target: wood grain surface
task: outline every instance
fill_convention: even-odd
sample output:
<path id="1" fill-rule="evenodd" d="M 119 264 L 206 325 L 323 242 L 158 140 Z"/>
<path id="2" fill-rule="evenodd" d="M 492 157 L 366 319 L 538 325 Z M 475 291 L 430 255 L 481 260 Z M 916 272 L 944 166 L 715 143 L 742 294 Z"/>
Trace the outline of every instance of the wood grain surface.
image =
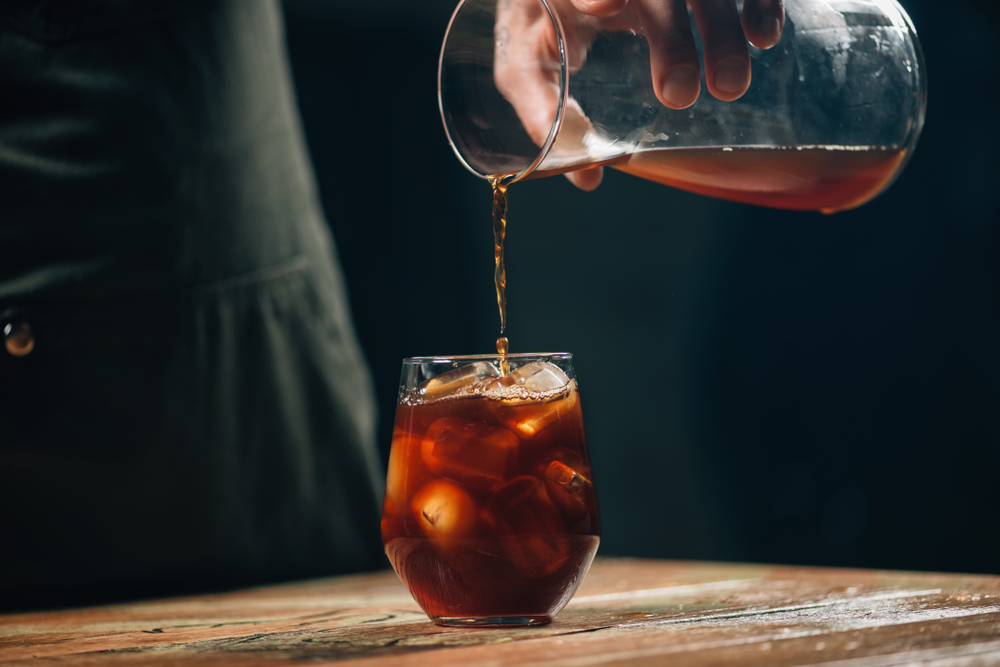
<path id="1" fill-rule="evenodd" d="M 0 665 L 145 665 L 149 664 L 248 665 L 336 662 L 340 665 L 535 665 L 548 667 L 577 665 L 776 666 L 835 664 L 839 667 L 875 667 L 885 665 L 924 665 L 942 667 L 1000 665 L 1000 577 L 617 559 L 598 559 L 571 604 L 549 626 L 517 629 L 452 629 L 431 625 L 391 571 L 272 586 L 227 593 L 80 609 L 0 615 Z"/>

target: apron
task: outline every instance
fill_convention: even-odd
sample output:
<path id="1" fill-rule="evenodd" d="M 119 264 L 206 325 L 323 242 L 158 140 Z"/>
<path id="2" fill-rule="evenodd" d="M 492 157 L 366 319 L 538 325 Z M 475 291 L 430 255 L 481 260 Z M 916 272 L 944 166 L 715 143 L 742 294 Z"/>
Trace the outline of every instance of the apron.
<path id="1" fill-rule="evenodd" d="M 382 471 L 375 446 L 375 408 L 372 385 L 353 330 L 336 252 L 320 206 L 294 102 L 279 10 L 275 0 L 3 0 L 0 4 L 0 331 L 8 331 L 0 357 L 0 607 L 15 608 L 192 591 L 368 569 L 384 564 L 377 531 Z"/>

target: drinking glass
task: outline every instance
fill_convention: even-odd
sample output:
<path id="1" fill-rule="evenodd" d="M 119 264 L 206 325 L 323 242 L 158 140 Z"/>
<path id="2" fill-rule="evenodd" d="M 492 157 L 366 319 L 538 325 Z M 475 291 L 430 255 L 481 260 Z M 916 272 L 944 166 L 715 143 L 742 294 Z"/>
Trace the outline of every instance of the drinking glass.
<path id="1" fill-rule="evenodd" d="M 547 624 L 570 600 L 591 564 L 599 543 L 600 520 L 577 386 L 570 353 L 485 356 L 421 357 L 404 359 L 384 498 L 381 528 L 385 551 L 398 576 L 433 622 L 451 626 L 506 626 Z"/>
<path id="2" fill-rule="evenodd" d="M 509 182 L 607 164 L 641 177 L 707 195 L 771 207 L 832 212 L 861 205 L 889 186 L 913 151 L 925 119 L 927 82 L 923 57 L 913 24 L 896 0 L 786 0 L 784 31 L 779 44 L 765 51 L 749 45 L 752 80 L 749 90 L 736 101 L 723 102 L 709 94 L 702 69 L 701 94 L 692 107 L 678 111 L 663 106 L 653 92 L 648 43 L 633 5 L 605 20 L 580 14 L 565 0 L 463 0 L 454 11 L 440 54 L 438 86 L 440 111 L 448 139 L 461 162 L 478 177 L 506 175 Z M 702 57 L 701 35 L 691 20 L 700 61 Z"/>

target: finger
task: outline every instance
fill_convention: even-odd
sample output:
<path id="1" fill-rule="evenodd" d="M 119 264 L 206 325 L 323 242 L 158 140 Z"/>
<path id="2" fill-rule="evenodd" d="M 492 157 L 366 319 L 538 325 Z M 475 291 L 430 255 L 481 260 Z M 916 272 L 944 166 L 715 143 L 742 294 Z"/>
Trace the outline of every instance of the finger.
<path id="1" fill-rule="evenodd" d="M 700 92 L 700 75 L 698 59 L 685 0 L 634 0 L 650 50 L 651 70 L 656 94 L 662 103 L 669 108 L 680 109 L 686 108 L 696 101 Z"/>
<path id="2" fill-rule="evenodd" d="M 540 22 L 526 29 L 514 27 L 508 33 L 511 44 L 499 43 L 494 66 L 494 79 L 497 89 L 513 107 L 532 141 L 540 147 L 544 144 L 554 121 L 560 97 L 559 84 L 559 63 L 553 60 L 548 52 L 546 28 L 551 32 L 551 27 Z"/>
<path id="3" fill-rule="evenodd" d="M 594 137 L 594 127 L 575 98 L 569 97 L 566 103 L 559 131 L 548 155 L 555 165 L 579 163 L 581 159 L 589 158 L 588 144 Z M 566 174 L 571 183 L 586 191 L 592 190 L 600 184 L 603 171 L 599 168 L 586 168 Z"/>
<path id="4" fill-rule="evenodd" d="M 591 191 L 597 188 L 601 183 L 603 176 L 603 167 L 596 167 L 569 172 L 565 175 L 572 184 L 584 191 Z"/>
<path id="5" fill-rule="evenodd" d="M 590 16 L 603 17 L 614 16 L 623 10 L 627 4 L 627 0 L 571 0 L 571 4 L 579 11 Z"/>
<path id="6" fill-rule="evenodd" d="M 511 104 L 532 141 L 540 147 L 544 145 L 553 126 L 560 101 L 560 70 L 555 32 L 550 22 L 538 10 L 540 3 L 531 2 L 526 6 L 521 3 L 510 5 L 501 4 L 502 12 L 498 14 L 494 60 L 494 80 L 498 90 Z M 553 164 L 573 164 L 588 156 L 588 138 L 595 130 L 575 99 L 569 97 L 564 106 L 558 134 L 547 152 Z M 569 60 L 586 58 L 586 47 L 579 39 L 579 29 L 566 32 L 566 51 Z M 593 190 L 601 182 L 601 170 L 594 169 L 571 177 L 570 181 L 584 190 Z"/>
<path id="7" fill-rule="evenodd" d="M 780 41 L 784 23 L 784 0 L 746 0 L 744 6 L 742 20 L 744 31 L 750 42 L 759 48 L 765 49 L 773 47 Z"/>
<path id="8" fill-rule="evenodd" d="M 739 16 L 733 0 L 691 0 L 692 9 L 702 36 L 707 86 L 714 97 L 724 101 L 732 101 L 743 95 L 749 87 L 750 81 L 749 51 Z"/>

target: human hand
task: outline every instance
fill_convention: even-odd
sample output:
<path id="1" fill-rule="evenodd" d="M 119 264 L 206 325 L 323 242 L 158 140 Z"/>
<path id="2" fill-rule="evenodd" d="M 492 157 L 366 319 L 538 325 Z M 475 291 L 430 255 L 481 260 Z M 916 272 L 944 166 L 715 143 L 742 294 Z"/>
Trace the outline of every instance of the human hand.
<path id="1" fill-rule="evenodd" d="M 649 45 L 654 94 L 667 108 L 682 109 L 694 104 L 700 93 L 700 67 L 685 0 L 548 0 L 564 27 L 567 67 L 571 75 L 582 67 L 589 47 L 599 31 L 641 30 Z M 558 42 L 549 17 L 539 0 L 499 0 L 497 16 L 494 76 L 497 88 L 513 106 L 531 139 L 540 146 L 545 142 L 555 116 L 559 94 L 559 67 Z M 745 0 L 741 22 L 735 0 L 689 0 L 702 40 L 708 90 L 716 98 L 729 102 L 743 96 L 750 84 L 750 65 L 747 41 L 760 48 L 770 48 L 779 42 L 784 22 L 784 0 Z M 568 99 L 557 146 L 563 135 L 578 136 L 591 125 L 576 100 Z M 567 173 L 569 180 L 585 191 L 599 186 L 603 171 L 600 167 Z"/>

